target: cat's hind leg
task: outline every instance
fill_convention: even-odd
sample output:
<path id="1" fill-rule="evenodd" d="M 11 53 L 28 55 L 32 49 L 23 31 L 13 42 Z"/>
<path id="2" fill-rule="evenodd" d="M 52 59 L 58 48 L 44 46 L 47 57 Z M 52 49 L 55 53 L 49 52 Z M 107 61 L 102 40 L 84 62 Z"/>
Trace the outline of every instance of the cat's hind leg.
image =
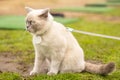
<path id="1" fill-rule="evenodd" d="M 85 63 L 84 58 L 82 54 L 83 53 L 77 53 L 76 51 L 76 53 L 72 51 L 73 52 L 69 51 L 68 55 L 66 55 L 61 65 L 60 69 L 60 73 L 77 73 L 82 72 L 85 68 Z"/>
<path id="2" fill-rule="evenodd" d="M 70 65 L 68 65 L 64 67 L 63 66 L 61 70 L 60 68 L 60 73 L 78 73 L 82 72 L 85 68 L 84 62 L 83 64 L 71 66 L 70 68 Z"/>

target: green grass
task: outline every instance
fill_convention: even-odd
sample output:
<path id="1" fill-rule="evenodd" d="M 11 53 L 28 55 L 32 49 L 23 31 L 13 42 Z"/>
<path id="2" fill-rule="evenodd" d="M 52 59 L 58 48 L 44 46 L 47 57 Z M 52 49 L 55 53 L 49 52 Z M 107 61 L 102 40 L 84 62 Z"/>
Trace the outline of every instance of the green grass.
<path id="1" fill-rule="evenodd" d="M 68 24 L 68 26 L 72 26 L 74 29 L 86 31 L 96 33 L 104 34 L 109 35 L 116 36 L 120 37 L 120 33 L 118 33 L 119 31 L 120 26 L 119 28 L 120 23 L 114 23 L 110 21 L 106 21 L 102 20 L 104 21 L 95 20 L 97 21 L 93 20 L 93 21 L 81 19 L 81 20 L 74 23 Z"/>
<path id="2" fill-rule="evenodd" d="M 4 73 L 0 73 L 0 80 L 120 80 L 120 42 L 119 40 L 115 40 L 97 37 L 90 36 L 82 34 L 74 33 L 73 33 L 76 38 L 83 49 L 85 53 L 85 59 L 88 60 L 100 61 L 104 63 L 111 62 L 109 61 L 115 62 L 116 66 L 116 71 L 111 74 L 107 76 L 102 76 L 95 74 L 91 74 L 86 72 L 82 73 L 73 73 L 69 74 L 69 73 L 64 74 L 60 74 L 53 76 L 49 76 L 41 74 L 41 75 L 32 76 L 24 77 L 17 73 L 6 72 Z M 1 29 L 0 32 L 0 55 L 2 55 L 4 53 L 10 53 L 14 55 L 16 55 L 17 62 L 26 62 L 24 63 L 29 64 L 33 63 L 34 55 L 34 51 L 31 39 L 32 38 L 30 34 L 27 31 L 23 30 L 5 30 Z M 56 19 L 56 20 L 61 22 L 65 24 L 65 25 L 73 28 L 79 30 L 87 31 L 91 32 L 104 34 L 109 35 L 116 36 L 120 37 L 120 32 L 119 34 L 120 27 L 120 23 L 115 23 L 103 21 L 93 21 L 89 20 L 81 19 L 80 18 L 71 20 L 67 19 L 64 20 L 66 21 L 62 21 L 65 19 L 59 18 Z M 18 16 L 1 16 L 5 18 L 0 18 L 0 25 L 0 26 L 13 27 L 20 26 L 18 27 L 23 27 L 24 30 L 24 17 Z M 15 23 L 10 22 L 12 19 L 14 22 Z M 119 11 L 115 13 L 118 14 L 119 12 Z M 111 15 L 112 11 L 111 13 L 108 15 Z M 3 19 L 3 22 L 1 22 L 2 21 Z M 19 22 L 19 25 L 18 24 Z"/>
<path id="3" fill-rule="evenodd" d="M 25 21 L 24 16 L 0 16 L 0 28 L 3 29 L 25 29 L 25 22 L 24 24 Z"/>
<path id="4" fill-rule="evenodd" d="M 109 2 L 112 3 L 120 3 L 120 0 L 107 0 L 108 4 Z"/>
<path id="5" fill-rule="evenodd" d="M 56 11 L 64 12 L 63 11 L 76 12 L 87 12 L 98 13 L 102 13 L 107 12 L 111 10 L 112 10 L 112 8 L 102 7 L 66 7 L 64 8 L 53 9 Z"/>
<path id="6" fill-rule="evenodd" d="M 0 80 L 119 80 L 120 79 L 118 75 L 118 72 L 114 72 L 112 75 L 106 76 L 102 76 L 94 74 L 95 75 L 88 73 L 76 73 L 72 74 L 68 73 L 64 74 L 59 74 L 54 76 L 50 76 L 44 75 L 43 74 L 30 77 L 23 77 L 18 74 L 14 73 L 4 73 L 0 74 Z"/>
<path id="7" fill-rule="evenodd" d="M 0 80 L 22 80 L 22 79 L 19 74 L 15 73 L 8 73 L 10 72 L 6 73 L 7 72 L 3 73 L 0 73 Z"/>
<path id="8" fill-rule="evenodd" d="M 93 76 L 93 74 L 85 73 L 77 73 L 73 74 L 67 73 L 65 74 L 61 74 L 53 76 L 41 75 L 39 75 L 32 77 L 27 78 L 27 80 L 112 80 L 120 79 L 120 78 L 116 76 L 117 73 L 112 74 L 114 75 L 106 76 L 102 76 L 94 74 Z M 111 78 L 112 78 L 113 79 L 111 79 Z"/>
<path id="9" fill-rule="evenodd" d="M 120 9 L 119 11 L 120 8 L 115 8 L 111 10 L 106 13 L 104 13 L 105 15 L 110 16 L 116 16 L 120 17 Z"/>
<path id="10" fill-rule="evenodd" d="M 25 20 L 25 17 L 23 16 L 0 16 L 0 29 L 19 29 L 17 30 L 21 29 L 24 30 L 25 28 L 25 22 L 24 24 Z M 65 18 L 65 19 L 58 17 L 56 17 L 55 20 L 64 24 L 74 22 L 78 20 L 77 18 Z"/>
<path id="11" fill-rule="evenodd" d="M 104 16 L 104 14 L 108 16 L 108 15 L 111 16 L 120 16 L 120 9 L 119 11 L 120 8 L 108 7 L 67 7 L 63 8 L 59 8 L 53 9 L 53 11 L 58 12 L 82 12 L 89 13 L 87 12 L 92 13 L 103 14 Z M 111 4 L 107 4 L 105 5 L 109 5 Z"/>

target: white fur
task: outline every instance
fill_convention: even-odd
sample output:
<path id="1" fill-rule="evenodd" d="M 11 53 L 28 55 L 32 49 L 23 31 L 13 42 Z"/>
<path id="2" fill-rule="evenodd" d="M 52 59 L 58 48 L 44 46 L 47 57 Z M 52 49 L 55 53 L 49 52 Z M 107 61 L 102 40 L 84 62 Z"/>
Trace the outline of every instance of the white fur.
<path id="1" fill-rule="evenodd" d="M 42 36 L 38 36 L 41 37 L 41 42 L 37 43 L 35 39 L 36 39 L 37 35 L 35 32 L 33 35 L 33 43 L 35 50 L 35 61 L 33 70 L 30 73 L 30 75 L 33 75 L 37 73 L 40 73 L 40 70 L 44 67 L 41 67 L 43 63 L 46 59 L 48 61 L 47 64 L 48 71 L 47 74 L 50 75 L 57 74 L 58 72 L 62 73 L 71 72 L 80 72 L 84 70 L 85 66 L 84 56 L 82 48 L 81 48 L 76 40 L 72 34 L 67 30 L 66 29 L 63 25 L 57 22 L 53 21 L 53 19 L 51 15 L 49 14 L 48 18 L 48 22 L 46 22 L 46 26 L 43 27 L 49 27 L 43 30 Z M 40 11 L 33 10 L 35 11 L 30 12 L 27 17 L 29 17 L 31 15 L 36 15 L 42 11 L 38 10 Z"/>

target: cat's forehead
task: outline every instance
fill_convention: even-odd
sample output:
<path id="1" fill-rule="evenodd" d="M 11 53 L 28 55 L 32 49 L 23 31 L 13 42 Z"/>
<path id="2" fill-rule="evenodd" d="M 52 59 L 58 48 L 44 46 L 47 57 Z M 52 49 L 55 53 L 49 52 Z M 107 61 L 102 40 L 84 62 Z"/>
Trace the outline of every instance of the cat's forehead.
<path id="1" fill-rule="evenodd" d="M 34 10 L 32 11 L 27 14 L 27 18 L 32 18 L 39 15 L 43 13 L 43 10 Z"/>
<path id="2" fill-rule="evenodd" d="M 39 9 L 37 10 L 33 10 L 28 13 L 25 19 L 26 20 L 28 20 L 39 19 L 41 18 L 37 17 L 45 13 L 46 10 L 49 10 L 47 9 Z M 49 20 L 53 20 L 53 19 L 52 15 L 48 12 L 48 18 Z"/>

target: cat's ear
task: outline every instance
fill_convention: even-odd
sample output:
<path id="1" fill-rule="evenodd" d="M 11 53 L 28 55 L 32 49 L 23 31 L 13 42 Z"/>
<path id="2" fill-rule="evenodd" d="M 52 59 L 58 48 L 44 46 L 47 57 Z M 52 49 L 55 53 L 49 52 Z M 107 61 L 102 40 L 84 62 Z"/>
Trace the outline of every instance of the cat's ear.
<path id="1" fill-rule="evenodd" d="M 47 8 L 43 10 L 42 14 L 39 15 L 39 17 L 46 18 L 48 17 L 48 14 L 50 10 L 51 9 Z"/>
<path id="2" fill-rule="evenodd" d="M 29 7 L 25 7 L 26 11 L 29 12 L 33 11 L 35 9 L 33 9 Z"/>

